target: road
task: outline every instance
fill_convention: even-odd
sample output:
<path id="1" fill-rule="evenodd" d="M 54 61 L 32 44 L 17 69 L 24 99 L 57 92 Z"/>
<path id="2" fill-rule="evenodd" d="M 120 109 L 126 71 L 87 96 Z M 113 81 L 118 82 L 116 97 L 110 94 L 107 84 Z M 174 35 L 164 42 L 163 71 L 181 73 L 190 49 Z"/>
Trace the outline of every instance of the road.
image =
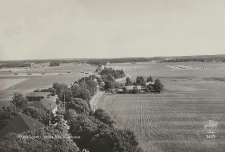
<path id="1" fill-rule="evenodd" d="M 93 111 L 94 111 L 94 113 L 97 108 L 98 103 L 100 98 L 101 98 L 104 93 L 103 91 L 100 91 L 98 92 L 94 95 L 90 101 L 90 104 Z"/>

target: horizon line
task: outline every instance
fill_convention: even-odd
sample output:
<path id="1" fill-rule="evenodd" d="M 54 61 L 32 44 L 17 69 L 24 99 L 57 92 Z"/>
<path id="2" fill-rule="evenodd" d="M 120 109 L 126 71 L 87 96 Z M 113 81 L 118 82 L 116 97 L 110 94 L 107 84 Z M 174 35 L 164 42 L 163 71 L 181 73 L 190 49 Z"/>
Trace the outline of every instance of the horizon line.
<path id="1" fill-rule="evenodd" d="M 96 57 L 92 58 L 81 58 L 83 57 L 79 58 L 47 58 L 43 59 L 45 58 L 41 59 L 22 59 L 12 60 L 14 59 L 10 60 L 0 60 L 0 62 L 11 61 L 34 61 L 49 60 L 83 60 L 98 59 L 118 59 L 133 58 L 148 58 L 146 59 L 155 58 L 164 58 L 179 57 L 193 57 L 208 56 L 217 56 L 221 55 L 225 57 L 225 54 L 208 54 L 204 55 L 189 55 L 179 56 L 181 55 L 177 56 L 161 56 L 145 57 L 119 57 L 111 58 L 107 57 L 103 58 L 102 57 L 100 58 Z"/>

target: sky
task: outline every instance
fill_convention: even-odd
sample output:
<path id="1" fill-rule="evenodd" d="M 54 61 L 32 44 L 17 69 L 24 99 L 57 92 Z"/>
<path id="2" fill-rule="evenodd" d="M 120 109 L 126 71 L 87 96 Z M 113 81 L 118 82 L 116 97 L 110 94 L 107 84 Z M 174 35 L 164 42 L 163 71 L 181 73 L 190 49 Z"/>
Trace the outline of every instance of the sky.
<path id="1" fill-rule="evenodd" d="M 48 59 L 61 58 L 107 58 L 130 57 L 180 56 L 195 55 L 225 54 L 225 0 L 37 0 L 0 0 L 0 60 Z"/>

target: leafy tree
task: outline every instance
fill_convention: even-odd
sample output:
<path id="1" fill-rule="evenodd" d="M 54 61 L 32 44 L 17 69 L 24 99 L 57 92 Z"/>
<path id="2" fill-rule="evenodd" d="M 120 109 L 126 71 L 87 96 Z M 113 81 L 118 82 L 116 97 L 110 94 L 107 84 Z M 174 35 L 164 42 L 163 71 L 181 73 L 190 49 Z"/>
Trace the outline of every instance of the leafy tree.
<path id="1" fill-rule="evenodd" d="M 92 96 L 96 93 L 97 89 L 97 83 L 96 82 L 92 80 L 88 80 L 87 82 L 86 80 L 87 88 L 89 91 L 91 96 Z"/>
<path id="2" fill-rule="evenodd" d="M 59 130 L 61 133 L 68 133 L 69 128 L 67 124 L 66 125 L 66 121 L 63 119 L 63 115 L 56 115 L 53 120 L 53 122 L 52 120 L 53 124 L 56 124 L 55 129 Z"/>
<path id="3" fill-rule="evenodd" d="M 160 93 L 164 86 L 159 79 L 156 79 L 154 84 L 153 87 L 155 91 Z"/>
<path id="4" fill-rule="evenodd" d="M 114 77 L 110 74 L 106 74 L 108 75 L 103 75 L 102 78 L 104 82 L 107 81 L 111 82 L 115 82 L 115 81 Z"/>
<path id="5" fill-rule="evenodd" d="M 114 123 L 115 125 L 115 121 L 113 121 L 111 117 L 107 112 L 106 114 L 105 110 L 101 109 L 97 109 L 94 114 L 94 117 L 104 123 L 104 124 L 108 125 L 112 127 L 113 125 Z"/>
<path id="6" fill-rule="evenodd" d="M 115 84 L 114 82 L 114 88 L 120 88 L 124 87 L 124 83 L 120 83 L 116 82 Z"/>
<path id="7" fill-rule="evenodd" d="M 78 115 L 77 114 L 75 110 L 74 109 L 71 109 L 67 110 L 64 114 L 64 119 L 66 120 L 70 120 L 74 117 Z"/>
<path id="8" fill-rule="evenodd" d="M 66 104 L 66 109 L 69 110 L 69 109 L 73 109 L 75 110 L 77 114 L 89 115 L 89 114 L 91 110 L 88 104 L 85 100 L 78 98 L 72 98 L 72 100 L 68 102 L 67 106 Z"/>
<path id="9" fill-rule="evenodd" d="M 123 70 L 115 70 L 111 68 L 104 68 L 104 69 L 100 71 L 100 74 L 101 76 L 105 75 L 109 75 L 109 74 L 113 76 L 113 78 L 117 78 L 115 79 L 120 78 L 121 78 L 125 76 L 125 74 Z"/>
<path id="10" fill-rule="evenodd" d="M 76 115 L 78 116 L 74 117 L 69 121 L 68 120 L 70 128 L 69 131 L 72 135 L 73 136 L 77 136 L 81 137 L 78 139 L 74 139 L 74 140 L 77 144 L 80 149 L 87 148 L 87 145 L 90 143 L 91 139 L 96 133 L 98 129 L 98 124 L 94 122 L 86 116 L 82 115 Z"/>
<path id="11" fill-rule="evenodd" d="M 62 94 L 60 97 L 60 100 L 64 102 L 64 98 L 66 103 L 70 101 L 72 96 L 72 91 L 70 89 L 66 89 L 68 90 L 62 91 L 61 95 Z M 65 99 L 64 97 L 65 94 Z"/>
<path id="12" fill-rule="evenodd" d="M 105 87 L 104 85 L 105 90 L 109 90 L 114 88 L 114 82 L 110 81 L 105 81 Z"/>
<path id="13" fill-rule="evenodd" d="M 4 128 L 16 115 L 21 111 L 14 106 L 12 105 L 8 106 L 10 107 L 6 107 L 4 106 L 0 108 L 0 130 Z"/>
<path id="14" fill-rule="evenodd" d="M 87 89 L 87 85 L 85 81 L 84 80 L 82 81 L 79 80 L 79 85 L 81 89 Z"/>
<path id="15" fill-rule="evenodd" d="M 73 98 L 77 98 L 81 95 L 80 94 L 81 89 L 79 85 L 73 85 L 71 88 L 71 90 Z"/>
<path id="16" fill-rule="evenodd" d="M 42 109 L 38 109 L 38 108 L 32 106 L 28 106 L 27 108 L 23 110 L 23 113 L 27 115 L 32 117 L 32 118 L 36 119 L 42 123 L 46 125 L 49 125 L 49 121 L 50 123 L 54 117 L 51 111 Z"/>
<path id="17" fill-rule="evenodd" d="M 132 84 L 132 82 L 128 76 L 126 79 L 125 86 L 133 85 Z"/>
<path id="18" fill-rule="evenodd" d="M 68 85 L 64 83 L 59 83 L 55 82 L 53 83 L 53 87 L 56 91 L 56 95 L 57 94 L 59 98 L 61 98 L 64 91 L 68 89 Z"/>
<path id="19" fill-rule="evenodd" d="M 22 94 L 16 93 L 14 93 L 12 100 L 12 102 L 17 108 L 22 109 L 26 108 L 26 107 L 28 103 L 27 97 L 26 99 Z"/>
<path id="20" fill-rule="evenodd" d="M 111 128 L 109 129 L 103 130 L 103 131 L 93 137 L 90 144 L 89 143 L 89 148 L 91 151 L 102 152 L 116 152 L 114 151 L 121 152 L 140 152 L 141 150 L 138 146 L 138 141 L 135 135 L 132 131 L 128 130 L 122 130 Z"/>
<path id="21" fill-rule="evenodd" d="M 28 131 L 23 133 L 18 136 L 18 135 L 14 133 L 10 133 L 6 135 L 0 143 L 0 151 L 5 152 L 31 152 L 29 151 L 35 152 L 39 151 L 48 152 L 55 152 L 59 151 L 68 152 L 79 152 L 79 149 L 75 143 L 69 138 L 62 138 L 65 137 L 71 136 L 65 132 L 62 132 L 55 127 L 47 127 L 49 128 L 44 128 L 39 130 L 33 131 Z M 22 136 L 31 137 L 39 137 L 37 138 L 21 138 Z M 44 138 L 44 136 L 47 137 L 54 137 L 52 138 Z"/>
<path id="22" fill-rule="evenodd" d="M 145 81 L 143 76 L 137 76 L 136 81 L 136 85 L 145 85 Z"/>
<path id="23" fill-rule="evenodd" d="M 81 89 L 80 94 L 80 96 L 79 97 L 84 100 L 89 100 L 90 98 L 90 93 L 88 89 Z"/>
<path id="24" fill-rule="evenodd" d="M 153 78 L 151 76 L 147 78 L 147 82 L 153 82 Z"/>

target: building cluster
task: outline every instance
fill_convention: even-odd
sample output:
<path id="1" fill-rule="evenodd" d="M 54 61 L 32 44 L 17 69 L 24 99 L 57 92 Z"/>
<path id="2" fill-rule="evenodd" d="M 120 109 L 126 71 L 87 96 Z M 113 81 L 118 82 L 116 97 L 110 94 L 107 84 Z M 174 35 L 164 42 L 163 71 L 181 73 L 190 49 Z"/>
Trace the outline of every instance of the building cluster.
<path id="1" fill-rule="evenodd" d="M 32 106 L 40 109 L 49 110 L 54 114 L 56 114 L 57 108 L 58 108 L 56 103 L 57 97 L 57 95 L 53 96 L 51 96 L 51 92 L 31 92 L 27 94 L 26 97 L 29 101 L 35 101 L 33 105 Z"/>
<path id="2" fill-rule="evenodd" d="M 138 86 L 133 85 L 125 86 L 121 88 L 117 89 L 117 93 L 134 93 L 132 92 L 136 91 L 140 93 L 146 93 L 148 89 L 152 90 L 150 89 L 153 88 L 154 82 L 148 82 L 146 83 L 144 84 L 146 85 L 136 85 Z"/>
<path id="3" fill-rule="evenodd" d="M 0 138 L 9 133 L 15 133 L 19 134 L 26 131 L 31 131 L 39 129 L 44 127 L 45 125 L 31 117 L 23 113 L 18 113 L 18 115 L 13 118 L 0 132 Z M 55 116 L 58 109 L 58 107 L 56 103 L 57 97 L 56 95 L 54 96 L 51 95 L 51 92 L 31 92 L 27 94 L 26 97 L 30 102 L 33 102 L 32 106 L 39 109 L 50 110 L 53 114 Z"/>

